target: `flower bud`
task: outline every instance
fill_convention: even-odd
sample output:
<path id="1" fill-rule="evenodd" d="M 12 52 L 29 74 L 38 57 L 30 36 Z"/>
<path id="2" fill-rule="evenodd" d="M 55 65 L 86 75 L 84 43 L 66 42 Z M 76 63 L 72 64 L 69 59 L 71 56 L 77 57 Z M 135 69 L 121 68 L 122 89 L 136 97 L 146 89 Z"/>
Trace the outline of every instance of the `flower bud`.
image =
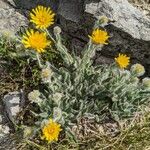
<path id="1" fill-rule="evenodd" d="M 41 93 L 37 90 L 34 90 L 28 94 L 28 98 L 30 102 L 31 100 L 32 104 L 33 102 L 36 103 L 41 103 L 42 101 L 42 99 L 40 97 Z"/>
<path id="2" fill-rule="evenodd" d="M 142 76 L 143 74 L 144 76 L 145 70 L 145 69 L 143 65 L 139 64 L 135 64 L 131 66 L 131 72 L 133 73 L 138 77 Z"/>
<path id="3" fill-rule="evenodd" d="M 150 89 L 150 78 L 147 77 L 142 80 L 142 81 L 144 88 L 149 89 Z"/>
<path id="4" fill-rule="evenodd" d="M 100 16 L 100 23 L 105 24 L 107 24 L 109 20 L 106 16 L 102 16 L 101 18 Z"/>
<path id="5" fill-rule="evenodd" d="M 25 127 L 23 133 L 24 138 L 29 137 L 31 137 L 32 133 L 33 132 L 31 127 Z"/>
<path id="6" fill-rule="evenodd" d="M 53 74 L 53 71 L 49 68 L 44 68 L 46 69 L 42 69 L 41 76 L 42 79 L 44 83 L 47 83 L 51 81 L 51 78 Z"/>
<path id="7" fill-rule="evenodd" d="M 54 27 L 53 31 L 54 29 L 54 34 L 60 34 L 61 32 L 61 28 L 58 26 Z"/>
<path id="8" fill-rule="evenodd" d="M 53 94 L 53 98 L 54 102 L 58 105 L 60 104 L 60 101 L 63 96 L 63 94 L 61 93 L 56 92 L 58 93 Z"/>

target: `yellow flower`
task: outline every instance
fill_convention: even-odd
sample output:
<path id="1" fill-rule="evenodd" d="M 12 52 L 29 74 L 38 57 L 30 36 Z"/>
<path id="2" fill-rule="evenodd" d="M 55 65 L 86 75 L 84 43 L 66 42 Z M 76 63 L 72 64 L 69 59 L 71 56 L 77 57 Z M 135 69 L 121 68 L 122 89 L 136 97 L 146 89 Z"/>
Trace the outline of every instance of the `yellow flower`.
<path id="1" fill-rule="evenodd" d="M 52 25 L 53 23 L 54 25 L 54 17 L 55 15 L 49 7 L 48 8 L 41 6 L 37 6 L 37 8 L 31 10 L 33 11 L 30 13 L 30 18 L 31 16 L 30 22 L 33 22 L 36 26 L 36 28 L 45 29 Z"/>
<path id="2" fill-rule="evenodd" d="M 130 61 L 130 57 L 127 57 L 127 56 L 123 54 L 118 54 L 120 55 L 116 58 L 115 59 L 115 60 L 121 69 L 125 68 L 129 65 Z"/>
<path id="3" fill-rule="evenodd" d="M 144 75 L 145 71 L 145 69 L 143 65 L 139 64 L 135 64 L 131 66 L 131 72 L 133 72 L 137 77 L 141 77 L 140 76 Z"/>
<path id="4" fill-rule="evenodd" d="M 53 141 L 58 141 L 58 137 L 60 132 L 62 129 L 60 127 L 61 125 L 55 122 L 51 119 L 49 119 L 49 122 L 43 127 L 42 132 L 43 134 L 42 139 L 44 139 L 48 141 L 49 143 Z"/>
<path id="5" fill-rule="evenodd" d="M 103 31 L 99 29 L 95 29 L 92 33 L 92 36 L 89 36 L 93 43 L 98 44 L 109 44 L 105 41 L 107 41 L 109 37 L 107 32 L 105 31 Z"/>
<path id="6" fill-rule="evenodd" d="M 40 33 L 39 31 L 35 31 L 32 29 L 31 28 L 28 32 L 27 30 L 25 35 L 23 35 L 23 37 L 22 42 L 26 48 L 32 48 L 36 50 L 36 51 L 40 53 L 45 51 L 44 49 L 51 44 L 51 41 L 48 41 L 46 35 L 47 37 L 46 33 Z"/>

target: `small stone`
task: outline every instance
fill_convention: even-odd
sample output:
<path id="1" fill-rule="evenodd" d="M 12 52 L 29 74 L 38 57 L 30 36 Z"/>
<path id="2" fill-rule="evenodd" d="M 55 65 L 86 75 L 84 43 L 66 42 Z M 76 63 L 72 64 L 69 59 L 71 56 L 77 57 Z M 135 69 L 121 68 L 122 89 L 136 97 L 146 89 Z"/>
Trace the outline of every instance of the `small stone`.
<path id="1" fill-rule="evenodd" d="M 15 97 L 13 98 L 8 102 L 13 103 L 19 103 L 20 101 L 20 97 Z"/>
<path id="2" fill-rule="evenodd" d="M 10 128 L 8 126 L 4 126 L 2 127 L 3 129 L 3 133 L 5 134 L 9 134 Z"/>
<path id="3" fill-rule="evenodd" d="M 19 113 L 21 109 L 21 106 L 23 103 L 22 104 L 23 100 L 23 93 L 21 92 L 11 92 L 4 96 L 3 101 L 5 108 L 6 114 L 8 117 L 10 121 L 15 122 L 16 122 L 16 117 L 18 113 Z"/>
<path id="4" fill-rule="evenodd" d="M 6 135 L 5 134 L 0 132 L 0 138 L 2 138 Z"/>
<path id="5" fill-rule="evenodd" d="M 17 105 L 15 106 L 10 108 L 11 112 L 12 112 L 12 116 L 16 116 L 16 115 L 20 110 L 20 109 L 19 105 Z"/>
<path id="6" fill-rule="evenodd" d="M 4 125 L 0 125 L 0 137 L 2 137 L 6 135 L 7 134 L 9 134 L 10 128 L 8 126 Z"/>

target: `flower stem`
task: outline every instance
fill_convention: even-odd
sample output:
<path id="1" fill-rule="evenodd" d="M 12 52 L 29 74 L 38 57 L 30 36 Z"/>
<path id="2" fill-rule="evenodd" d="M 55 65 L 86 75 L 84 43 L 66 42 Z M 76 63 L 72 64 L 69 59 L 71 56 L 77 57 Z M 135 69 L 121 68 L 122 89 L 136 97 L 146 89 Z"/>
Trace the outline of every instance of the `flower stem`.
<path id="1" fill-rule="evenodd" d="M 45 147 L 42 146 L 37 144 L 37 143 L 34 142 L 29 140 L 26 140 L 26 143 L 32 146 L 34 146 L 40 149 L 41 150 L 45 150 Z"/>
<path id="2" fill-rule="evenodd" d="M 45 30 L 47 34 L 54 43 L 56 43 L 55 39 L 54 39 L 47 29 L 45 29 Z"/>
<path id="3" fill-rule="evenodd" d="M 37 60 L 40 68 L 42 68 L 42 64 L 40 58 L 39 53 L 36 53 Z"/>

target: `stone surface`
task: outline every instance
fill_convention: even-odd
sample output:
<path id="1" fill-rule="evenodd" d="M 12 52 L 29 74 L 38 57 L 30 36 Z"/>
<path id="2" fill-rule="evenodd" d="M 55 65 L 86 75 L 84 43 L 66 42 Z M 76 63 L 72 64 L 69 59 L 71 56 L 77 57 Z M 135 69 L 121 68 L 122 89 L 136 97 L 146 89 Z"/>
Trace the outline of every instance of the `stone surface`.
<path id="1" fill-rule="evenodd" d="M 24 99 L 23 96 L 24 98 L 23 92 L 11 92 L 4 96 L 3 101 L 4 105 L 4 109 L 9 120 L 14 123 L 17 123 L 16 118 L 18 114 L 21 110 L 21 105 L 22 107 Z"/>
<path id="2" fill-rule="evenodd" d="M 50 6 L 51 6 L 51 7 L 55 12 L 57 9 L 59 0 L 34 0 L 34 3 L 33 0 L 6 0 L 9 1 L 11 4 L 14 3 L 16 8 L 20 9 L 24 9 L 29 10 L 37 6 L 37 5 Z"/>
<path id="3" fill-rule="evenodd" d="M 150 18 L 150 1 L 148 0 L 128 0 L 129 2 L 142 11 L 143 13 L 144 14 L 148 17 Z"/>
<path id="4" fill-rule="evenodd" d="M 134 38 L 143 40 L 150 41 L 150 35 L 149 37 L 150 27 L 150 21 L 141 11 L 134 7 L 126 0 L 102 0 L 104 1 L 96 0 L 70 0 L 72 1 L 64 0 L 35 0 L 33 4 L 33 0 L 6 0 L 5 4 L 2 0 L 0 3 L 0 10 L 1 28 L 10 28 L 10 27 L 18 29 L 19 26 L 27 24 L 25 22 L 25 18 L 20 14 L 13 8 L 10 8 L 6 2 L 10 2 L 9 3 L 16 8 L 24 10 L 30 10 L 30 9 L 35 7 L 38 5 L 43 5 L 52 7 L 53 10 L 62 17 L 66 20 L 72 21 L 73 22 L 78 23 L 85 22 L 83 20 L 85 16 L 85 15 L 89 14 L 93 17 L 98 17 L 102 15 L 106 15 L 109 19 L 113 21 L 113 25 L 119 29 L 125 32 L 126 32 Z M 64 22 L 61 22 L 63 26 L 64 27 L 65 27 L 63 23 Z M 79 30 L 79 27 L 75 27 L 78 28 Z"/>
<path id="5" fill-rule="evenodd" d="M 129 34 L 134 38 L 149 41 L 150 39 L 149 33 L 150 31 L 150 20 L 147 19 L 144 14 L 141 13 L 141 11 L 132 6 L 127 0 L 105 0 L 101 1 L 97 0 L 84 0 L 86 1 L 80 0 L 70 0 L 72 1 L 64 0 L 44 0 L 46 1 L 40 0 L 35 0 L 33 4 L 33 0 L 25 0 L 27 1 L 21 0 L 6 0 L 9 2 L 13 5 L 15 4 L 15 7 L 19 9 L 21 8 L 26 10 L 30 10 L 32 8 L 36 7 L 36 5 L 43 5 L 52 7 L 53 10 L 62 17 L 73 22 L 78 23 L 82 22 L 84 18 L 83 18 L 85 14 L 89 14 L 93 17 L 97 17 L 103 15 L 107 16 L 107 17 L 114 22 L 112 24 L 116 27 Z M 10 25 L 14 25 L 15 24 L 18 17 L 13 17 L 10 21 Z M 9 13 L 11 16 L 13 9 L 12 11 L 9 7 L 9 12 L 4 12 L 2 11 L 1 15 L 7 13 L 5 14 Z M 1 7 L 4 8 L 8 9 L 7 5 L 3 3 L 5 2 L 1 2 Z M 8 15 L 6 19 L 9 18 Z M 5 20 L 5 18 L 2 19 Z M 9 23 L 6 24 L 9 25 Z M 64 28 L 64 23 L 63 26 Z"/>
<path id="6" fill-rule="evenodd" d="M 1 125 L 0 123 L 0 137 L 1 139 L 5 137 L 4 136 L 8 135 L 10 130 L 11 129 L 7 126 L 5 125 Z"/>
<path id="7" fill-rule="evenodd" d="M 109 40 L 109 45 L 105 46 L 102 51 L 97 53 L 94 59 L 95 63 L 99 64 L 104 63 L 110 63 L 114 61 L 113 59 L 119 52 L 127 54 L 131 56 L 132 63 L 137 62 L 142 63 L 146 68 L 149 75 L 150 73 L 150 50 L 149 52 L 150 44 L 150 19 L 143 13 L 138 9 L 132 5 L 126 0 L 69 0 L 71 1 L 65 0 L 34 0 L 34 4 L 32 0 L 5 0 L 11 4 L 8 9 L 8 5 L 5 6 L 3 1 L 1 6 L 0 4 L 0 8 L 4 9 L 3 11 L 11 10 L 11 9 L 17 13 L 18 8 L 22 13 L 26 12 L 37 5 L 41 5 L 50 6 L 57 14 L 56 23 L 60 25 L 64 31 L 63 36 L 65 36 L 70 46 L 75 52 L 80 53 L 80 52 L 88 41 L 88 34 L 90 34 L 96 17 L 103 15 L 107 16 L 110 20 L 110 24 L 106 28 L 109 33 L 111 37 Z M 5 23 L 7 22 L 8 27 L 11 21 L 6 19 Z M 16 21 L 12 21 L 12 25 L 13 23 Z"/>
<path id="8" fill-rule="evenodd" d="M 95 16 L 96 17 L 102 16 L 102 15 L 106 16 L 111 20 L 113 21 L 113 25 L 123 31 L 126 32 L 132 36 L 133 38 L 140 39 L 148 41 L 150 41 L 150 35 L 149 37 L 150 31 L 150 21 L 145 15 L 141 13 L 141 11 L 132 6 L 127 0 L 103 0 L 102 2 L 98 2 L 94 3 L 94 2 L 87 3 L 91 0 L 86 0 L 85 3 L 85 12 L 89 13 Z"/>
<path id="9" fill-rule="evenodd" d="M 7 137 L 9 137 L 10 129 L 8 125 L 8 121 L 4 115 L 4 111 L 1 99 L 0 101 L 0 150 L 2 149 L 1 145 L 3 140 Z"/>
<path id="10" fill-rule="evenodd" d="M 17 145 L 19 145 L 18 142 L 19 144 L 18 139 L 15 139 L 14 136 L 10 135 L 7 135 L 1 139 L 0 140 L 0 150 L 20 150 L 20 149 L 24 150 L 24 148 L 19 148 L 21 147 Z M 20 139 L 21 141 L 21 138 Z"/>
<path id="11" fill-rule="evenodd" d="M 70 20 L 74 22 L 78 22 L 82 19 L 83 11 L 84 13 L 83 4 L 84 4 L 83 0 L 71 0 L 69 3 L 68 0 L 59 0 L 58 10 L 58 14 L 65 18 L 65 19 Z"/>
<path id="12" fill-rule="evenodd" d="M 14 37 L 15 33 L 18 31 L 19 31 L 21 26 L 25 26 L 27 23 L 27 19 L 22 15 L 18 12 L 19 11 L 15 9 L 8 4 L 7 5 L 6 1 L 0 0 L 0 34 L 6 34 L 12 37 Z"/>
<path id="13" fill-rule="evenodd" d="M 97 52 L 96 56 L 94 60 L 96 64 L 109 63 L 113 62 L 114 60 L 113 58 L 119 53 L 125 53 L 131 56 L 131 63 L 139 62 L 143 64 L 146 68 L 148 76 L 150 73 L 150 50 L 149 52 L 150 44 L 150 19 L 145 16 L 141 11 L 134 7 L 126 0 L 88 0 L 84 1 L 84 5 L 80 0 L 80 4 L 76 2 L 76 6 L 73 11 L 74 13 L 72 19 L 72 7 L 70 8 L 72 2 L 68 1 L 68 4 L 65 4 L 63 9 L 63 2 L 67 3 L 66 0 L 62 0 L 58 10 L 59 16 L 59 22 L 67 36 L 66 36 L 69 40 L 71 44 L 71 48 L 78 51 L 82 50 L 84 46 L 88 40 L 87 35 L 91 33 L 92 26 L 95 19 L 102 15 L 107 16 L 110 20 L 110 24 L 106 28 L 109 33 L 111 37 L 109 40 L 109 45 L 105 46 L 101 52 Z M 59 10 L 63 10 L 63 13 L 61 11 Z M 79 9 L 80 11 L 76 13 Z"/>

